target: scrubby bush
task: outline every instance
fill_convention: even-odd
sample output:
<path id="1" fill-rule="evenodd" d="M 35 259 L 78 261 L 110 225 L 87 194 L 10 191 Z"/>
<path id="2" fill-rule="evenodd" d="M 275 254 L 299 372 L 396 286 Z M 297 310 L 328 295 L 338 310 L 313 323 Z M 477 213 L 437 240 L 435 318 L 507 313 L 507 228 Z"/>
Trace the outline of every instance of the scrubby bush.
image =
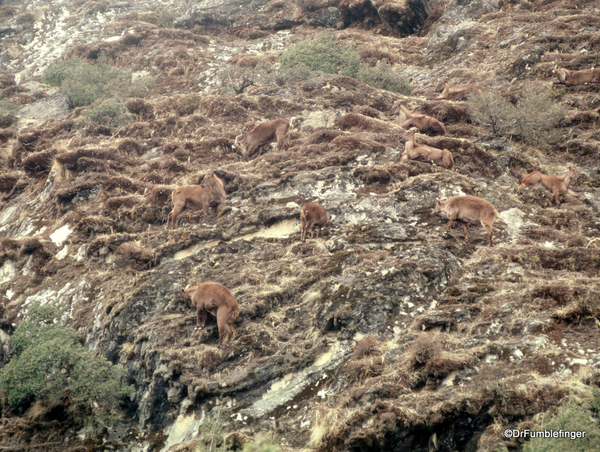
<path id="1" fill-rule="evenodd" d="M 105 100 L 98 101 L 88 109 L 82 112 L 82 116 L 92 123 L 112 127 L 121 127 L 135 120 L 135 115 L 129 113 L 123 101 L 115 99 L 107 99 Z"/>
<path id="2" fill-rule="evenodd" d="M 563 107 L 554 101 L 547 90 L 540 86 L 532 86 L 527 89 L 517 102 L 518 117 L 516 131 L 521 138 L 528 142 L 536 143 L 541 142 L 554 142 L 558 140 L 560 136 L 560 132 L 558 128 L 565 116 L 565 111 Z"/>
<path id="3" fill-rule="evenodd" d="M 276 84 L 281 85 L 288 83 L 303 82 L 306 88 L 315 83 L 319 84 L 322 74 L 339 74 L 349 76 L 375 87 L 407 95 L 411 95 L 412 87 L 407 79 L 395 73 L 387 60 L 380 60 L 375 67 L 362 66 L 357 52 L 352 46 L 343 47 L 337 44 L 334 32 L 325 32 L 314 39 L 304 41 L 284 52 L 279 59 L 280 67 L 273 72 L 273 78 Z"/>
<path id="4" fill-rule="evenodd" d="M 516 126 L 517 114 L 516 107 L 503 97 L 491 92 L 485 92 L 481 94 L 472 94 L 469 99 L 469 108 L 471 119 L 474 123 L 491 128 L 492 133 L 500 136 L 509 133 Z"/>
<path id="5" fill-rule="evenodd" d="M 158 13 L 158 26 L 162 28 L 172 28 L 174 24 L 175 18 L 176 17 L 174 13 L 167 9 L 163 8 L 161 8 Z"/>
<path id="6" fill-rule="evenodd" d="M 302 64 L 312 71 L 320 71 L 331 74 L 336 74 L 340 73 L 351 77 L 356 77 L 360 67 L 360 60 L 358 54 L 354 48 L 350 47 L 341 47 L 336 43 L 335 33 L 331 32 L 324 32 L 315 39 L 311 40 L 306 40 L 290 48 L 282 54 L 279 61 L 284 68 L 290 69 L 298 66 Z"/>
<path id="7" fill-rule="evenodd" d="M 372 86 L 405 95 L 410 95 L 412 92 L 412 88 L 409 81 L 392 70 L 391 66 L 387 60 L 379 60 L 375 67 L 361 67 L 357 75 L 357 79 Z"/>
<path id="8" fill-rule="evenodd" d="M 224 91 L 235 95 L 240 94 L 247 88 L 256 84 L 256 82 L 259 77 L 259 73 L 254 68 L 246 67 L 230 66 L 220 71 L 217 75 L 219 82 Z"/>
<path id="9" fill-rule="evenodd" d="M 556 451 L 567 452 L 600 450 L 600 427 L 598 423 L 598 419 L 593 416 L 591 411 L 588 407 L 579 405 L 574 402 L 570 402 L 565 405 L 554 415 L 544 415 L 540 416 L 535 425 L 530 429 L 532 432 L 548 430 L 570 432 L 586 432 L 584 438 L 573 438 L 569 437 L 559 438 L 532 438 L 524 444 L 523 452 L 547 452 Z"/>
<path id="10" fill-rule="evenodd" d="M 595 387 L 592 391 L 593 397 L 592 408 L 596 415 L 596 416 L 600 418 L 600 390 L 596 388 Z"/>
<path id="11" fill-rule="evenodd" d="M 0 370 L 0 388 L 6 392 L 8 403 L 15 409 L 23 411 L 37 400 L 49 405 L 67 402 L 76 406 L 79 413 L 91 413 L 91 405 L 96 403 L 100 410 L 96 414 L 106 416 L 117 406 L 118 399 L 133 389 L 121 383 L 126 371 L 119 366 L 114 366 L 102 356 L 95 356 L 85 350 L 77 340 L 73 329 L 61 326 L 55 322 L 57 311 L 53 306 L 36 304 L 30 307 L 28 318 L 20 323 L 14 334 L 12 342 L 15 352 L 10 362 Z"/>
<path id="12" fill-rule="evenodd" d="M 18 112 L 19 108 L 15 103 L 8 99 L 0 99 L 0 115 L 7 114 L 13 114 L 17 112 Z"/>
<path id="13" fill-rule="evenodd" d="M 556 141 L 560 135 L 558 128 L 565 115 L 563 107 L 552 99 L 548 91 L 542 87 L 530 86 L 522 93 L 515 106 L 502 96 L 489 92 L 471 96 L 469 103 L 469 108 L 471 119 L 474 123 L 491 128 L 492 133 L 496 135 L 511 135 L 517 138 L 533 144 L 545 142 L 550 143 Z"/>
<path id="14" fill-rule="evenodd" d="M 57 63 L 49 67 L 44 74 L 43 81 L 52 86 L 60 86 L 67 96 L 70 107 L 86 106 L 101 98 L 122 97 L 144 97 L 152 86 L 152 81 L 147 77 L 142 77 L 132 82 L 132 72 L 128 69 L 112 67 L 106 64 L 106 58 L 101 56 L 94 65 L 85 60 L 77 58 Z"/>
<path id="15" fill-rule="evenodd" d="M 303 82 L 318 74 L 325 74 L 320 71 L 311 71 L 306 65 L 302 63 L 291 68 L 287 68 L 280 64 L 270 64 L 260 64 L 256 66 L 256 72 L 261 75 L 261 83 L 282 86 L 291 83 Z"/>
<path id="16" fill-rule="evenodd" d="M 279 452 L 281 449 L 276 445 L 271 442 L 267 439 L 263 437 L 259 437 L 252 443 L 246 443 L 243 447 L 242 452 Z"/>

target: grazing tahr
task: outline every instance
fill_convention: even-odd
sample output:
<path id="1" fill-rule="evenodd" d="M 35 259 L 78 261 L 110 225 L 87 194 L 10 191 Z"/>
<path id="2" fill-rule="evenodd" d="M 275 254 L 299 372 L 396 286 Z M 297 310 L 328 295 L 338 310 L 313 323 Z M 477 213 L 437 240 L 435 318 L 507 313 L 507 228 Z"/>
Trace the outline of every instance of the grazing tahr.
<path id="1" fill-rule="evenodd" d="M 560 195 L 569 194 L 577 197 L 582 198 L 582 195 L 569 189 L 570 183 L 580 175 L 580 173 L 576 167 L 570 167 L 568 171 L 561 176 L 546 175 L 538 171 L 534 171 L 526 175 L 523 179 L 521 185 L 523 187 L 527 187 L 539 183 L 552 193 L 554 195 L 556 206 L 560 206 Z"/>
<path id="2" fill-rule="evenodd" d="M 304 242 L 309 231 L 311 234 L 311 238 L 314 238 L 315 229 L 317 229 L 317 236 L 318 238 L 322 227 L 328 227 L 332 225 L 325 209 L 320 205 L 313 202 L 308 202 L 301 209 L 300 217 L 301 221 L 301 238 Z"/>
<path id="3" fill-rule="evenodd" d="M 481 90 L 475 86 L 471 85 L 466 85 L 466 86 L 450 88 L 449 84 L 446 81 L 444 84 L 444 88 L 441 94 L 433 100 L 443 100 L 460 101 L 465 100 L 474 92 L 481 94 Z"/>
<path id="4" fill-rule="evenodd" d="M 215 174 L 206 175 L 201 185 L 185 185 L 177 188 L 172 194 L 172 199 L 173 209 L 168 215 L 166 227 L 168 228 L 170 223 L 173 228 L 177 226 L 177 217 L 185 208 L 192 207 L 202 207 L 203 211 L 203 222 L 206 218 L 209 207 L 213 207 L 213 215 L 216 216 L 218 205 L 223 203 L 226 198 L 223 182 Z"/>
<path id="5" fill-rule="evenodd" d="M 555 72 L 560 82 L 568 86 L 580 85 L 583 84 L 597 82 L 595 83 L 600 83 L 600 68 L 591 69 L 583 70 L 573 71 L 563 68 L 558 68 Z"/>
<path id="6" fill-rule="evenodd" d="M 485 200 L 474 196 L 464 195 L 457 195 L 445 201 L 439 201 L 434 208 L 435 212 L 445 212 L 449 218 L 449 222 L 446 229 L 446 233 L 451 228 L 453 221 L 458 220 L 463 221 L 463 229 L 466 242 L 468 239 L 468 226 L 466 221 L 479 221 L 487 233 L 490 242 L 490 246 L 494 245 L 492 230 L 492 225 L 499 213 L 492 204 Z"/>
<path id="7" fill-rule="evenodd" d="M 422 114 L 416 113 L 401 105 L 398 106 L 399 113 L 398 122 L 403 128 L 408 129 L 415 126 L 420 132 L 431 136 L 446 135 L 446 129 L 444 124 L 435 118 Z"/>
<path id="8" fill-rule="evenodd" d="M 411 128 L 407 133 L 407 140 L 405 144 L 405 149 L 400 159 L 408 159 L 422 161 L 436 164 L 452 171 L 454 167 L 454 160 L 452 154 L 446 149 L 440 149 L 421 144 L 416 143 L 415 136 L 416 128 Z"/>
<path id="9" fill-rule="evenodd" d="M 288 130 L 292 127 L 291 122 L 284 118 L 280 118 L 268 122 L 259 124 L 245 134 L 241 140 L 236 136 L 234 147 L 242 149 L 242 159 L 247 160 L 252 157 L 254 153 L 258 152 L 257 158 L 261 155 L 264 146 L 276 140 L 278 144 L 278 151 L 287 150 L 290 145 L 289 139 L 287 136 Z"/>
<path id="10" fill-rule="evenodd" d="M 183 292 L 184 300 L 196 308 L 197 318 L 197 328 L 204 328 L 208 312 L 217 318 L 219 337 L 219 341 L 218 346 L 221 346 L 226 335 L 227 337 L 227 343 L 231 341 L 234 332 L 233 325 L 239 314 L 239 309 L 238 302 L 227 288 L 219 283 L 210 281 L 186 288 Z"/>

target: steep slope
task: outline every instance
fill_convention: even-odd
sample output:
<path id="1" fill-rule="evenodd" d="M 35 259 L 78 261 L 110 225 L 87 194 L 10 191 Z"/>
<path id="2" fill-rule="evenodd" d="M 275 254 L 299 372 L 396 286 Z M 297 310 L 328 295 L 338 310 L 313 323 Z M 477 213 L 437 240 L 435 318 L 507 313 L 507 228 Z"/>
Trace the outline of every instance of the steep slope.
<path id="1" fill-rule="evenodd" d="M 104 2 L 2 5 L 3 97 L 23 108 L 3 118 L 0 184 L 0 284 L 3 344 L 35 300 L 56 302 L 85 347 L 123 365 L 136 392 L 122 405 L 126 415 L 121 426 L 94 433 L 51 410 L 18 415 L 3 400 L 1 440 L 15 449 L 29 443 L 54 451 L 83 446 L 124 450 L 195 450 L 211 443 L 207 425 L 216 425 L 233 451 L 259 434 L 271 434 L 284 450 L 490 450 L 521 447 L 523 439 L 504 439 L 503 429 L 530 426 L 534 416 L 561 406 L 570 395 L 589 401 L 600 368 L 598 221 L 598 84 L 569 87 L 555 84 L 554 67 L 591 68 L 598 59 L 600 10 L 591 2 L 577 1 L 481 2 L 199 2 L 191 7 L 175 2 L 154 5 Z M 220 71 L 275 64 L 283 50 L 322 31 L 319 27 L 338 27 L 337 41 L 354 45 L 366 65 L 386 58 L 397 72 L 410 78 L 415 96 L 401 96 L 337 74 L 281 84 L 258 78 L 240 94 L 230 94 Z M 62 94 L 39 82 L 42 71 L 63 53 L 94 61 L 104 54 L 109 64 L 150 74 L 156 85 L 147 97 L 126 104 L 136 120 L 121 127 L 79 125 L 84 109 L 69 110 Z M 530 144 L 489 135 L 489 130 L 470 123 L 468 103 L 431 99 L 446 78 L 454 85 L 472 83 L 515 100 L 529 85 L 543 86 L 569 111 L 557 144 Z M 195 330 L 195 312 L 182 301 L 181 288 L 204 279 L 225 283 L 241 304 L 233 342 L 217 349 L 217 325 L 210 320 L 206 330 Z M 452 151 L 457 168 L 451 172 L 425 162 L 399 160 L 406 139 L 393 111 L 399 102 L 444 121 L 449 135 L 419 140 Z M 165 229 L 172 188 L 198 182 L 210 171 L 224 180 L 228 198 L 216 219 L 203 220 L 201 211 L 185 211 L 181 228 Z M 435 201 L 457 194 L 477 195 L 493 203 L 500 213 L 492 249 L 480 225 L 471 225 L 469 243 L 458 228 L 445 235 L 446 220 L 432 213 Z M 294 122 L 289 151 L 269 150 L 256 160 L 242 161 L 233 146 L 236 136 L 255 124 L 281 116 Z M 565 195 L 559 208 L 542 188 L 520 189 L 520 178 L 531 170 L 561 171 L 578 164 L 583 175 L 575 187 L 582 199 Z M 321 202 L 335 225 L 324 238 L 299 241 L 299 211 L 305 201 Z M 409 7 L 420 20 L 408 30 L 394 17 Z"/>

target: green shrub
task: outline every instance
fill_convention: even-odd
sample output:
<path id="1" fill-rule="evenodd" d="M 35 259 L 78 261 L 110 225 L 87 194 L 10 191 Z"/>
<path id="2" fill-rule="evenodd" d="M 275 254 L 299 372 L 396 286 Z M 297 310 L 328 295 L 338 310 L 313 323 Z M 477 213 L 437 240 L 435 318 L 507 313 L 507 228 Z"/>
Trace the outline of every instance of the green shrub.
<path id="1" fill-rule="evenodd" d="M 79 412 L 88 413 L 93 402 L 99 406 L 99 415 L 105 417 L 117 406 L 118 399 L 133 389 L 121 383 L 125 373 L 121 366 L 114 366 L 102 356 L 96 356 L 85 350 L 77 340 L 74 329 L 63 327 L 53 321 L 58 311 L 50 305 L 31 305 L 28 318 L 22 321 L 16 330 L 12 340 L 15 353 L 10 362 L 0 370 L 0 388 L 6 392 L 9 406 L 21 411 L 25 410 L 34 402 L 39 400 L 49 405 L 68 401 L 77 407 Z"/>
<path id="2" fill-rule="evenodd" d="M 410 95 L 412 92 L 412 88 L 409 81 L 406 78 L 399 75 L 392 70 L 391 66 L 387 60 L 382 60 L 377 62 L 376 67 L 361 67 L 356 78 L 365 83 L 378 88 L 406 95 Z"/>
<path id="3" fill-rule="evenodd" d="M 44 82 L 52 86 L 60 86 L 68 98 L 71 107 L 86 106 L 101 98 L 122 97 L 142 97 L 146 95 L 151 87 L 147 77 L 132 83 L 132 73 L 129 69 L 109 67 L 106 63 L 106 58 L 101 56 L 95 64 L 91 64 L 85 60 L 77 58 L 54 64 L 47 69 L 43 78 Z"/>
<path id="4" fill-rule="evenodd" d="M 585 407 L 572 402 L 565 404 L 554 416 L 546 415 L 542 415 L 531 429 L 532 432 L 537 431 L 550 430 L 557 431 L 561 430 L 571 432 L 582 431 L 586 432 L 584 438 L 533 438 L 526 442 L 523 449 L 524 452 L 549 452 L 553 451 L 572 452 L 600 450 L 600 428 L 598 424 L 598 419 L 593 417 L 591 410 Z"/>
<path id="5" fill-rule="evenodd" d="M 485 92 L 481 94 L 472 94 L 469 99 L 469 107 L 471 119 L 475 124 L 490 127 L 493 134 L 500 136 L 508 133 L 514 129 L 517 121 L 517 111 L 515 106 L 502 96 L 489 92 Z"/>
<path id="6" fill-rule="evenodd" d="M 253 443 L 246 443 L 243 447 L 242 452 L 279 452 L 281 449 L 276 445 L 272 443 L 267 439 L 259 436 Z"/>
<path id="7" fill-rule="evenodd" d="M 104 100 L 98 101 L 88 109 L 84 110 L 81 114 L 89 121 L 95 124 L 103 125 L 111 127 L 120 127 L 130 123 L 135 120 L 135 115 L 129 113 L 123 101 L 115 99 L 108 99 Z"/>
<path id="8" fill-rule="evenodd" d="M 10 100 L 8 99 L 0 99 L 0 115 L 7 114 L 13 114 L 18 112 L 19 108 L 19 107 Z"/>
<path id="9" fill-rule="evenodd" d="M 516 130 L 518 135 L 527 142 L 535 143 L 544 142 L 556 142 L 560 137 L 560 132 L 558 128 L 565 116 L 564 108 L 553 100 L 548 91 L 544 88 L 540 86 L 533 86 L 526 89 L 524 93 L 517 102 L 518 117 Z"/>
<path id="10" fill-rule="evenodd" d="M 281 65 L 264 64 L 260 64 L 256 66 L 257 73 L 260 74 L 261 81 L 266 84 L 272 84 L 282 86 L 290 83 L 303 82 L 314 76 L 314 74 L 325 74 L 319 71 L 312 71 L 303 63 L 300 64 L 291 68 L 288 68 Z"/>
<path id="11" fill-rule="evenodd" d="M 289 69 L 293 68 L 302 64 L 312 71 L 320 71 L 331 74 L 336 74 L 340 73 L 354 78 L 358 73 L 360 66 L 360 60 L 358 54 L 354 48 L 350 47 L 341 47 L 336 42 L 335 33 L 331 32 L 324 32 L 315 39 L 311 40 L 306 40 L 294 46 L 283 53 L 279 60 L 282 66 Z"/>
<path id="12" fill-rule="evenodd" d="M 352 47 L 343 47 L 337 44 L 334 32 L 324 32 L 314 39 L 304 41 L 284 52 L 279 59 L 280 67 L 272 72 L 272 78 L 275 84 L 282 85 L 288 83 L 303 82 L 309 90 L 312 84 L 319 85 L 323 74 L 341 74 L 355 78 L 374 87 L 408 95 L 412 94 L 412 88 L 407 79 L 395 73 L 387 60 L 382 60 L 374 67 L 362 67 L 357 51 Z"/>
<path id="13" fill-rule="evenodd" d="M 174 24 L 175 18 L 175 14 L 169 10 L 164 8 L 161 8 L 158 13 L 158 26 L 162 28 L 172 28 Z"/>
<path id="14" fill-rule="evenodd" d="M 600 390 L 596 389 L 595 387 L 592 391 L 593 397 L 592 408 L 595 413 L 597 417 L 600 417 Z"/>
<path id="15" fill-rule="evenodd" d="M 220 449 L 225 450 L 223 446 L 225 441 L 222 425 L 219 419 L 220 415 L 220 411 L 215 422 L 203 422 L 198 429 L 198 437 L 200 440 L 197 446 L 197 452 L 214 452 Z"/>
<path id="16" fill-rule="evenodd" d="M 492 133 L 496 135 L 511 135 L 522 140 L 533 144 L 554 142 L 561 136 L 558 128 L 565 115 L 563 107 L 552 99 L 548 91 L 542 87 L 530 86 L 522 93 L 515 106 L 502 96 L 488 92 L 478 95 L 473 95 L 469 101 L 469 107 L 471 119 L 474 123 L 491 128 Z"/>

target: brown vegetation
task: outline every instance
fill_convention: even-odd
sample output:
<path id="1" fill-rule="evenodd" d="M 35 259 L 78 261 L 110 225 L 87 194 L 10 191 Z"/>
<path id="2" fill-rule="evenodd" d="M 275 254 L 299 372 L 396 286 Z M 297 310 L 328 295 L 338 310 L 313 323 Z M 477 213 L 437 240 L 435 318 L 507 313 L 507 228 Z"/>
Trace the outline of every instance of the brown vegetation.
<path id="1" fill-rule="evenodd" d="M 218 347 L 222 345 L 225 335 L 228 338 L 227 343 L 231 341 L 234 332 L 233 325 L 239 314 L 239 309 L 237 301 L 226 287 L 221 284 L 214 282 L 205 282 L 198 285 L 192 286 L 183 291 L 184 299 L 196 308 L 197 318 L 197 328 L 204 328 L 207 316 L 207 312 L 216 317 L 219 333 L 219 340 Z"/>
<path id="2" fill-rule="evenodd" d="M 582 195 L 569 189 L 570 183 L 580 175 L 580 173 L 576 167 L 570 167 L 568 171 L 562 176 L 545 175 L 538 171 L 531 172 L 524 177 L 521 184 L 522 187 L 527 187 L 539 183 L 552 193 L 554 196 L 556 206 L 560 206 L 560 195 L 569 194 L 582 199 Z"/>
<path id="3" fill-rule="evenodd" d="M 445 201 L 439 201 L 434 208 L 435 212 L 445 212 L 449 219 L 446 232 L 451 228 L 453 221 L 460 220 L 464 221 L 463 228 L 466 242 L 468 239 L 468 226 L 466 221 L 479 221 L 487 233 L 490 242 L 490 246 L 493 246 L 492 225 L 498 214 L 498 212 L 492 204 L 478 197 L 465 195 L 457 195 Z"/>

